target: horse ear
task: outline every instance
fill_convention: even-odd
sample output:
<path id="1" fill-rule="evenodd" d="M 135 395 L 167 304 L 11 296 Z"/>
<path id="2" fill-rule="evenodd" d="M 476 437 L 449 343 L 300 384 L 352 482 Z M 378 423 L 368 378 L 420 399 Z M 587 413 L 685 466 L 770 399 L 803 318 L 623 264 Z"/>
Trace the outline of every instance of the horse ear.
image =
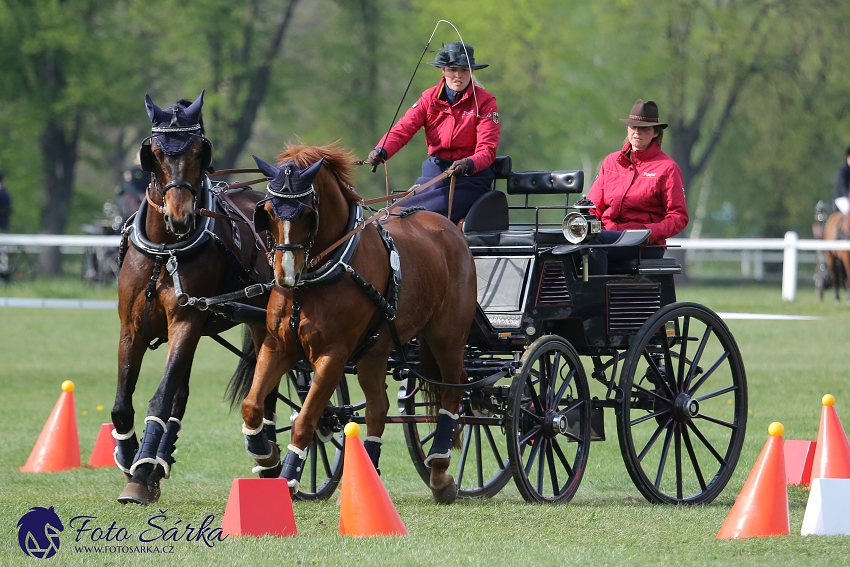
<path id="1" fill-rule="evenodd" d="M 145 103 L 148 115 L 152 123 L 164 122 L 170 120 L 170 115 L 159 108 L 152 100 L 147 92 L 145 95 Z"/>
<path id="2" fill-rule="evenodd" d="M 305 170 L 301 171 L 300 178 L 302 184 L 306 186 L 312 184 L 313 181 L 321 168 L 324 161 L 324 156 L 320 160 L 313 164 Z"/>
<path id="3" fill-rule="evenodd" d="M 256 156 L 254 155 L 252 156 L 255 161 L 257 165 L 259 170 L 268 178 L 266 179 L 272 180 L 276 178 L 279 172 L 278 168 L 265 162 Z"/>
<path id="4" fill-rule="evenodd" d="M 188 121 L 192 124 L 198 123 L 203 103 L 203 99 L 205 91 L 205 89 L 203 89 L 199 96 L 189 107 L 185 109 Z"/>

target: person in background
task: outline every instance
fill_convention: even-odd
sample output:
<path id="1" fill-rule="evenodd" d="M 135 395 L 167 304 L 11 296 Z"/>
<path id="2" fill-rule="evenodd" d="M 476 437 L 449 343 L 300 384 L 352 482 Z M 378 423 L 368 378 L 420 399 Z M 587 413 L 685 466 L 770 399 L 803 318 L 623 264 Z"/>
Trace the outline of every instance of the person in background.
<path id="1" fill-rule="evenodd" d="M 135 165 L 124 171 L 122 184 L 118 192 L 120 196 L 120 210 L 122 218 L 126 220 L 131 214 L 137 211 L 145 195 L 150 179 L 150 174 L 144 171 L 139 167 Z"/>
<path id="2" fill-rule="evenodd" d="M 496 98 L 476 83 L 472 72 L 489 66 L 475 63 L 473 46 L 460 42 L 454 42 L 443 46 L 433 61 L 427 64 L 441 68 L 442 76 L 437 85 L 425 91 L 420 98 L 388 133 L 377 147 L 371 151 L 366 161 L 374 166 L 389 159 L 410 141 L 417 131 L 424 127 L 429 158 L 423 162 L 421 176 L 415 183 L 422 185 L 448 169 L 453 170 L 456 183 L 451 212 L 451 220 L 456 223 L 465 216 L 476 199 L 491 188 L 494 175 L 490 167 L 495 158 L 500 135 L 499 115 Z M 450 180 L 448 178 L 403 201 L 406 207 L 421 206 L 448 217 Z"/>
<path id="3" fill-rule="evenodd" d="M 11 196 L 5 185 L 3 172 L 0 170 L 0 232 L 6 232 L 9 230 L 12 207 L 12 201 Z M 10 282 L 9 260 L 7 252 L 0 247 L 0 280 L 6 282 Z"/>
<path id="4" fill-rule="evenodd" d="M 589 244 L 612 244 L 627 229 L 650 229 L 649 246 L 643 248 L 591 249 L 589 256 L 589 270 L 592 275 L 607 274 L 608 261 L 635 258 L 662 258 L 666 240 L 682 231 L 689 221 L 680 167 L 660 149 L 666 124 L 659 121 L 659 112 L 656 102 L 639 100 L 635 102 L 628 118 L 619 121 L 627 126 L 627 136 L 622 148 L 606 157 L 587 197 L 596 207 L 591 210 L 602 223 L 602 230 Z"/>
<path id="5" fill-rule="evenodd" d="M 846 151 L 845 163 L 839 167 L 836 176 L 834 191 L 833 211 L 840 211 L 846 215 L 850 210 L 850 198 L 847 197 L 850 192 L 850 146 Z"/>

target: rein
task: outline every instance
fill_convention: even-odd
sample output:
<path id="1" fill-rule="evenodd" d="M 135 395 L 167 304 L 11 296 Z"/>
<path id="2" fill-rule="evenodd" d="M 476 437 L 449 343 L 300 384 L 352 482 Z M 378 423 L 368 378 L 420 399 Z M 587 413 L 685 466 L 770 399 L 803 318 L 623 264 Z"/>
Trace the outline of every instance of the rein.
<path id="1" fill-rule="evenodd" d="M 380 220 L 386 220 L 390 215 L 390 211 L 396 208 L 405 200 L 409 197 L 415 195 L 418 191 L 426 188 L 444 179 L 453 173 L 453 170 L 447 170 L 424 184 L 416 186 L 397 196 L 388 196 L 362 201 L 362 204 L 366 205 L 378 202 L 384 202 L 394 198 L 398 198 L 393 204 L 381 209 L 360 225 L 342 237 L 308 262 L 307 267 L 312 268 L 319 264 L 322 259 L 352 236 L 363 230 L 369 225 Z"/>

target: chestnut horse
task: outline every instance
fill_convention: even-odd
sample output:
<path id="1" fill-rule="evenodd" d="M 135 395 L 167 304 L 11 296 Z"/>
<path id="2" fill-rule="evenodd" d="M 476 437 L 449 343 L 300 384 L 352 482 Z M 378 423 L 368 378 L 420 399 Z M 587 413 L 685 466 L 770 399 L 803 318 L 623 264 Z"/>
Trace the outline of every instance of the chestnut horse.
<path id="1" fill-rule="evenodd" d="M 247 450 L 260 467 L 279 463 L 280 455 L 263 430 L 264 402 L 285 375 L 303 358 L 311 364 L 314 374 L 310 390 L 291 429 L 291 443 L 282 461 L 281 478 L 286 478 L 294 495 L 298 490 L 301 472 L 319 419 L 343 375 L 344 367 L 357 349 L 357 377 L 366 399 L 366 449 L 377 469 L 389 402 L 386 392 L 387 360 L 394 346 L 386 316 L 386 305 L 378 307 L 383 297 L 392 305 L 398 291 L 398 301 L 393 320 L 401 345 L 418 336 L 420 343 L 420 368 L 432 378 L 456 384 L 466 382 L 463 351 L 476 308 L 476 273 L 473 259 L 462 232 L 445 217 L 426 211 L 398 215 L 379 211 L 381 222 L 365 226 L 352 257 L 334 258 L 314 268 L 309 261 L 348 233 L 361 199 L 349 184 L 352 155 L 332 145 L 319 147 L 289 145 L 278 157 L 278 168 L 254 158 L 270 182 L 266 200 L 255 210 L 255 228 L 268 230 L 273 258 L 274 283 L 267 309 L 267 335 L 259 351 L 252 386 L 242 405 Z M 450 503 L 457 497 L 457 485 L 447 472 L 462 391 L 460 387 L 445 387 L 434 393 L 439 409 L 434 443 L 425 464 L 430 467 L 430 487 L 437 503 Z M 357 348 L 365 343 L 372 344 L 364 354 Z"/>
<path id="2" fill-rule="evenodd" d="M 839 303 L 839 287 L 842 280 L 844 281 L 847 302 L 850 303 L 850 250 L 826 250 L 826 264 L 831 284 L 835 291 L 835 301 Z M 850 240 L 850 216 L 835 211 L 828 219 L 824 227 L 824 240 Z"/>
<path id="3" fill-rule="evenodd" d="M 145 504 L 156 502 L 160 495 L 159 481 L 170 476 L 177 436 L 187 404 L 191 366 L 201 335 L 215 335 L 238 323 L 215 314 L 215 309 L 201 310 L 195 300 L 240 291 L 248 285 L 271 281 L 271 272 L 265 260 L 264 244 L 257 239 L 249 221 L 256 203 L 263 194 L 247 191 L 215 194 L 206 173 L 211 157 L 211 143 L 205 138 L 201 114 L 203 91 L 196 101 L 182 100 L 161 111 L 146 94 L 146 105 L 152 124 L 152 136 L 143 143 L 140 155 L 142 168 L 152 173 L 147 199 L 125 227 L 121 268 L 118 280 L 120 326 L 117 391 L 112 413 L 117 445 L 114 458 L 129 480 L 118 501 Z M 146 350 L 168 341 L 168 352 L 163 377 L 148 406 L 141 444 L 135 433 L 132 397 Z M 243 346 L 243 352 L 256 352 L 266 332 L 262 317 Z M 245 302 L 265 308 L 264 295 Z M 253 364 L 240 364 L 241 372 L 253 374 Z"/>

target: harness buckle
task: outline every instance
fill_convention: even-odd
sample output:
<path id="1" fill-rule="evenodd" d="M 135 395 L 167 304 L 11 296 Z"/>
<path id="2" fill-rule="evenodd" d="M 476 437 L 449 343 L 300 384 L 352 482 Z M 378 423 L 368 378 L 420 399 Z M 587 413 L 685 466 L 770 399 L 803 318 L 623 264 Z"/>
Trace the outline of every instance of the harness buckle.
<path id="1" fill-rule="evenodd" d="M 265 294 L 265 287 L 263 283 L 259 283 L 247 287 L 244 289 L 245 297 L 250 298 Z"/>

